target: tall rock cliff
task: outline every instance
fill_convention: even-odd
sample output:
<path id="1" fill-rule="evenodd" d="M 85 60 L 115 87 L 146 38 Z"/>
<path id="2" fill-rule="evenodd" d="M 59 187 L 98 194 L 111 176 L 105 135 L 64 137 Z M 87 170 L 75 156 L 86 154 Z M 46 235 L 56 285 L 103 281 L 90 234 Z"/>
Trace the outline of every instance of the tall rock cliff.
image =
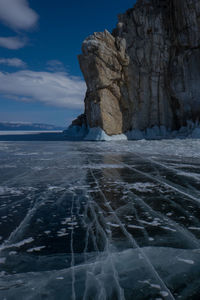
<path id="1" fill-rule="evenodd" d="M 134 129 L 142 130 L 155 126 L 164 126 L 170 129 L 177 129 L 186 124 L 187 120 L 197 121 L 200 115 L 200 0 L 138 0 L 134 7 L 118 17 L 119 21 L 112 34 L 105 30 L 103 33 L 95 33 L 87 38 L 82 44 L 82 53 L 79 57 L 80 66 L 87 85 L 87 91 L 85 99 L 85 113 L 83 119 L 90 128 L 100 127 L 109 135 L 119 134 Z"/>

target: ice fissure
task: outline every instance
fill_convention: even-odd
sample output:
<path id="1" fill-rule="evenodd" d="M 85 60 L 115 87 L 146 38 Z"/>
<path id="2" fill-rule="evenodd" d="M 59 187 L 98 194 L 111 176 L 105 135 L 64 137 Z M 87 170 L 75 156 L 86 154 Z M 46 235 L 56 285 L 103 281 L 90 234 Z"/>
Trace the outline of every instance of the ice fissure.
<path id="1" fill-rule="evenodd" d="M 45 299 L 104 300 L 185 299 L 197 300 L 200 293 L 200 220 L 199 184 L 200 178 L 200 140 L 148 141 L 143 140 L 135 142 L 94 143 L 86 142 L 79 143 L 69 142 L 54 143 L 50 142 L 40 143 L 0 143 L 0 179 L 1 183 L 0 188 L 0 299 L 14 300 L 23 299 Z"/>

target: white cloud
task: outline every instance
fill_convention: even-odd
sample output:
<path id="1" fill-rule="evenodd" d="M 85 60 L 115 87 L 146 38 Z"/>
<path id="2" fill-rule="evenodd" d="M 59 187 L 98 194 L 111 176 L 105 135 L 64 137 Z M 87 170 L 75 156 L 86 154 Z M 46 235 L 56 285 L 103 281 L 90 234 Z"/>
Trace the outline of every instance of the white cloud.
<path id="1" fill-rule="evenodd" d="M 47 63 L 47 70 L 51 71 L 62 72 L 66 71 L 66 70 L 62 62 L 58 60 L 49 60 Z"/>
<path id="2" fill-rule="evenodd" d="M 4 23 L 6 25 L 15 30 L 28 30 L 33 28 L 37 25 L 38 17 L 37 13 L 29 7 L 28 1 L 26 0 L 0 0 L 0 21 Z"/>
<path id="3" fill-rule="evenodd" d="M 26 39 L 22 39 L 18 37 L 0 37 L 0 47 L 8 48 L 8 49 L 12 50 L 16 50 L 21 48 L 24 47 L 27 42 L 27 40 Z"/>
<path id="4" fill-rule="evenodd" d="M 20 59 L 16 58 L 0 58 L 0 64 L 1 64 L 13 67 L 17 67 L 22 68 L 26 67 L 26 63 Z"/>
<path id="5" fill-rule="evenodd" d="M 12 73 L 6 73 L 0 72 L 0 94 L 8 98 L 15 99 L 21 101 L 39 101 L 49 105 L 60 107 L 73 108 L 78 109 L 83 108 L 84 101 L 83 101 L 86 88 L 84 81 L 77 77 L 72 77 L 65 73 L 53 72 L 36 72 L 28 70 L 25 70 Z"/>

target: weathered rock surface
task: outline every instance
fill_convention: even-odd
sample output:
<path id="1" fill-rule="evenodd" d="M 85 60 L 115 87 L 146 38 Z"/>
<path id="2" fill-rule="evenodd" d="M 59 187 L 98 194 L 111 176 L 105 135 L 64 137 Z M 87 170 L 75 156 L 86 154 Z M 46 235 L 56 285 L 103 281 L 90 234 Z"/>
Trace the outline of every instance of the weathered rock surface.
<path id="1" fill-rule="evenodd" d="M 111 35 L 108 31 L 91 35 L 83 42 L 82 53 L 79 57 L 80 66 L 87 84 L 87 91 L 85 99 L 85 116 L 87 124 L 90 128 L 101 127 L 108 135 L 119 134 L 134 129 L 142 130 L 156 126 L 164 126 L 170 129 L 177 129 L 186 124 L 187 120 L 196 121 L 200 115 L 200 0 L 138 0 L 134 7 L 123 14 L 119 16 L 119 22 Z"/>

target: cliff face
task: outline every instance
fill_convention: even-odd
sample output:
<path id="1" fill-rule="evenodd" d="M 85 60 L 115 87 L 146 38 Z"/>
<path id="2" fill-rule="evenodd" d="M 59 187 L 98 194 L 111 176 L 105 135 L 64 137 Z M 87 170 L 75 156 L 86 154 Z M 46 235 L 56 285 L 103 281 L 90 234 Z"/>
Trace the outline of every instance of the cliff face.
<path id="1" fill-rule="evenodd" d="M 144 130 L 153 126 L 164 126 L 171 129 L 176 129 L 184 125 L 188 119 L 195 121 L 200 117 L 200 0 L 138 0 L 134 7 L 123 14 L 119 16 L 119 22 L 111 35 L 108 31 L 91 35 L 83 42 L 82 53 L 79 57 L 80 66 L 87 84 L 87 91 L 85 99 L 85 115 L 86 121 L 90 128 L 101 127 L 108 135 L 119 134 L 134 129 Z"/>

